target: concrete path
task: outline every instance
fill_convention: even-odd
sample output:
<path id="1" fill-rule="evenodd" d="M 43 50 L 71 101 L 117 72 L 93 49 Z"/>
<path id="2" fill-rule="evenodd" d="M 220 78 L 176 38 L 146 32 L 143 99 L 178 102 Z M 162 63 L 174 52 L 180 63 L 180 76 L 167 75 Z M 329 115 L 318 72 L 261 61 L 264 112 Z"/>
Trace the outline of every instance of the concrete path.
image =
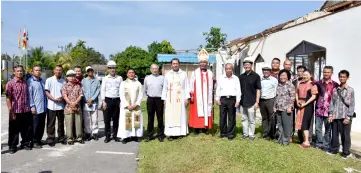
<path id="1" fill-rule="evenodd" d="M 15 173 L 19 172 L 24 173 L 44 172 L 51 173 L 63 172 L 76 173 L 89 173 L 98 172 L 121 173 L 135 173 L 137 168 L 137 163 L 136 159 L 138 155 L 138 143 L 133 142 L 125 144 L 113 142 L 113 140 L 107 144 L 103 143 L 105 137 L 101 137 L 98 141 L 92 141 L 81 144 L 77 143 L 72 146 L 58 144 L 54 147 L 45 146 L 41 149 L 34 149 L 30 151 L 21 150 L 14 154 L 13 155 L 8 153 L 7 139 L 8 139 L 8 114 L 4 96 L 1 99 L 1 106 L 2 110 L 1 115 L 1 145 L 2 149 L 1 160 L 1 172 L 8 172 Z M 99 114 L 100 135 L 104 136 L 104 125 L 102 111 Z M 46 131 L 43 139 L 46 140 Z"/>

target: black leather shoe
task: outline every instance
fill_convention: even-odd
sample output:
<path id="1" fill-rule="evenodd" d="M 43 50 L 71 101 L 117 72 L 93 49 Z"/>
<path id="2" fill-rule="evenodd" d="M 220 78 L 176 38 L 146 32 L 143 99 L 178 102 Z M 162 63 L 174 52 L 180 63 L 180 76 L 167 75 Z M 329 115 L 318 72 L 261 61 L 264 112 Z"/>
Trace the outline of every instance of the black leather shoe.
<path id="1" fill-rule="evenodd" d="M 67 145 L 74 145 L 74 143 L 75 142 L 71 141 L 66 142 L 69 144 Z"/>
<path id="2" fill-rule="evenodd" d="M 15 149 L 11 149 L 10 152 L 10 154 L 14 154 L 18 151 Z"/>
<path id="3" fill-rule="evenodd" d="M 229 136 L 228 139 L 230 141 L 234 139 L 236 137 L 234 136 Z"/>
<path id="4" fill-rule="evenodd" d="M 98 135 L 94 135 L 93 138 L 96 142 L 97 141 L 99 140 Z"/>
<path id="5" fill-rule="evenodd" d="M 62 144 L 65 145 L 68 143 L 65 141 L 58 141 Z"/>
<path id="6" fill-rule="evenodd" d="M 33 149 L 34 148 L 42 148 L 42 146 L 38 143 L 34 143 Z"/>
<path id="7" fill-rule="evenodd" d="M 126 144 L 128 142 L 127 139 L 128 138 L 126 138 L 122 140 L 122 144 Z"/>
<path id="8" fill-rule="evenodd" d="M 48 144 L 50 147 L 54 147 L 55 146 L 55 142 L 50 142 L 52 143 L 48 143 Z"/>
<path id="9" fill-rule="evenodd" d="M 161 142 L 164 142 L 164 137 L 160 137 L 157 139 Z"/>
<path id="10" fill-rule="evenodd" d="M 152 138 L 151 137 L 147 137 L 145 141 L 146 142 L 148 142 L 152 140 Z"/>
<path id="11" fill-rule="evenodd" d="M 117 137 L 113 137 L 114 141 L 117 142 L 121 142 L 121 140 Z"/>
<path id="12" fill-rule="evenodd" d="M 85 140 L 79 140 L 78 142 L 82 144 L 86 143 L 83 141 Z"/>
<path id="13" fill-rule="evenodd" d="M 105 138 L 104 143 L 108 143 L 112 140 L 110 138 Z"/>
<path id="14" fill-rule="evenodd" d="M 134 140 L 136 142 L 140 142 L 142 140 L 138 137 L 135 137 Z"/>

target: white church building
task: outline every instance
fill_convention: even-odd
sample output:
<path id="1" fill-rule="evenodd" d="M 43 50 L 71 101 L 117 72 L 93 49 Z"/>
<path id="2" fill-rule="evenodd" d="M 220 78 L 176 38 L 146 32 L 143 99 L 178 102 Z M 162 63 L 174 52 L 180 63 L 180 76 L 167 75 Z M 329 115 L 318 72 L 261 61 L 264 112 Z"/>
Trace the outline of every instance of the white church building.
<path id="1" fill-rule="evenodd" d="M 281 67 L 286 58 L 290 59 L 293 63 L 293 71 L 296 72 L 295 68 L 299 65 L 304 65 L 310 69 L 314 75 L 315 79 L 318 80 L 322 78 L 322 70 L 325 65 L 330 65 L 334 67 L 334 74 L 332 79 L 338 82 L 338 71 L 345 69 L 350 72 L 350 78 L 347 84 L 355 89 L 356 108 L 356 112 L 361 115 L 361 81 L 359 75 L 361 75 L 361 1 L 326 1 L 320 9 L 299 18 L 284 23 L 268 29 L 260 33 L 247 37 L 234 40 L 227 45 L 228 49 L 232 50 L 233 56 L 231 56 L 230 61 L 238 61 L 240 65 L 245 56 L 251 58 L 254 62 L 254 71 L 261 74 L 261 67 L 263 63 L 271 64 L 271 60 L 276 57 L 281 59 Z M 224 58 L 226 54 L 222 56 L 216 55 L 217 62 L 216 67 L 216 72 L 217 78 L 222 75 Z M 361 116 L 353 119 L 352 132 L 361 132 Z M 243 68 L 238 66 L 242 72 Z"/>

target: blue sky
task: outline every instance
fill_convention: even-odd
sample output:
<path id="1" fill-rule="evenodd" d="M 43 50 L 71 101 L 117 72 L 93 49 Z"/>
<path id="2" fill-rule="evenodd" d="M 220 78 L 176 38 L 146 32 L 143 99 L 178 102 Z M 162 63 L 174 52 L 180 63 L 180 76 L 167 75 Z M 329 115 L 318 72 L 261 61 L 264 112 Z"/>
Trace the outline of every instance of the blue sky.
<path id="1" fill-rule="evenodd" d="M 300 17 L 319 8 L 325 1 L 289 2 L 176 2 L 79 2 L 8 2 L 2 2 L 1 17 L 3 24 L 2 28 L 1 53 L 6 52 L 11 55 L 20 53 L 17 47 L 17 39 L 20 28 L 26 27 L 29 32 L 30 46 L 43 46 L 46 51 L 59 51 L 58 46 L 65 45 L 70 42 L 74 43 L 79 39 L 85 40 L 87 45 L 93 47 L 98 51 L 104 54 L 107 58 L 111 54 L 123 51 L 128 45 L 136 45 L 145 49 L 153 41 L 169 40 L 176 50 L 193 49 L 205 43 L 202 32 L 209 31 L 210 27 L 220 27 L 228 36 L 228 41 L 241 37 L 249 36 L 289 20 Z"/>

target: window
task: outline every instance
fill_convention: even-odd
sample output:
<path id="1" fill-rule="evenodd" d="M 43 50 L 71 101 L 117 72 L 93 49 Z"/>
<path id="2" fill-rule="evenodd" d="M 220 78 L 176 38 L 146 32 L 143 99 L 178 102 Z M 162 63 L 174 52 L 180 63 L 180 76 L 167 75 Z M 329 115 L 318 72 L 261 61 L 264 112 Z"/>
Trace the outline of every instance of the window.
<path id="1" fill-rule="evenodd" d="M 322 70 L 326 63 L 326 48 L 306 41 L 302 41 L 289 52 L 286 54 L 287 58 L 291 60 L 293 64 L 293 73 L 297 74 L 297 66 L 302 65 L 306 66 L 311 71 L 313 75 L 316 80 L 320 80 L 322 77 Z"/>

